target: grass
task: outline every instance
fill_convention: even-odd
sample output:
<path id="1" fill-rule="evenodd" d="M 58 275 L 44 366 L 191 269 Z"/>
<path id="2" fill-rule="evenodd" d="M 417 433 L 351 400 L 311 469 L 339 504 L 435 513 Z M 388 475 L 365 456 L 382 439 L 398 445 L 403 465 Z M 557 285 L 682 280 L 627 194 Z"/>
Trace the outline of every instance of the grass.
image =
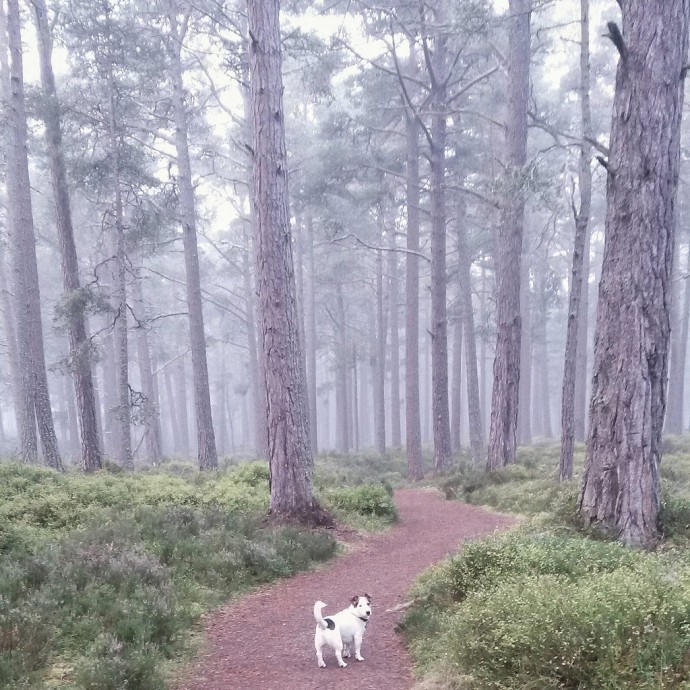
<path id="1" fill-rule="evenodd" d="M 133 474 L 99 472 L 92 476 L 59 473 L 31 466 L 0 462 L 0 688 L 16 690 L 155 690 L 167 687 L 171 665 L 194 648 L 193 631 L 202 612 L 257 585 L 291 575 L 332 557 L 339 547 L 330 534 L 268 525 L 264 519 L 269 500 L 265 463 L 230 464 L 223 472 L 199 474 L 189 465 L 179 463 Z M 381 530 L 396 520 L 390 483 L 370 483 L 376 474 L 369 459 L 358 459 L 349 470 L 346 462 L 325 459 L 317 478 L 318 498 L 346 524 Z M 398 477 L 392 461 L 379 471 L 389 478 Z"/>
<path id="2" fill-rule="evenodd" d="M 525 516 L 516 530 L 466 545 L 458 554 L 420 576 L 410 595 L 415 602 L 402 624 L 422 687 L 436 690 L 497 688 L 501 690 L 567 688 L 641 689 L 690 688 L 690 507 L 690 441 L 683 438 L 667 438 L 662 469 L 662 523 L 666 541 L 655 553 L 637 551 L 592 536 L 580 527 L 577 510 L 578 479 L 561 486 L 558 482 L 558 446 L 520 449 L 517 465 L 489 475 L 463 466 L 438 482 L 446 496 Z M 576 476 L 582 471 L 583 448 L 577 449 Z"/>

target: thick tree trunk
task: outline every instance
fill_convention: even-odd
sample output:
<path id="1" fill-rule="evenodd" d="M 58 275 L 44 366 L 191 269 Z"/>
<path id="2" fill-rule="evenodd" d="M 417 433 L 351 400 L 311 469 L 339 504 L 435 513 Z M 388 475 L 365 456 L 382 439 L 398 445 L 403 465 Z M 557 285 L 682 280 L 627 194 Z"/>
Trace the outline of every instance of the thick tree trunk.
<path id="1" fill-rule="evenodd" d="M 586 524 L 596 524 L 628 545 L 651 546 L 659 537 L 659 466 L 661 459 L 661 433 L 665 414 L 669 336 L 669 313 L 680 146 L 680 132 L 687 53 L 690 3 L 686 0 L 650 3 L 645 0 L 628 0 L 622 4 L 623 37 L 613 23 L 609 24 L 610 34 L 622 56 L 617 70 L 608 165 L 606 235 L 597 317 L 590 422 L 585 471 L 580 498 L 580 512 Z"/>
<path id="2" fill-rule="evenodd" d="M 419 259 L 418 254 L 420 247 L 420 192 L 419 169 L 419 132 L 418 125 L 413 116 L 407 113 L 406 118 L 407 156 L 406 165 L 407 251 L 405 261 L 406 268 L 405 299 L 405 374 L 407 477 L 412 480 L 418 480 L 423 477 L 421 437 L 420 390 L 419 361 Z"/>
<path id="3" fill-rule="evenodd" d="M 28 134 L 25 104 L 20 10 L 18 0 L 8 0 L 7 24 L 10 59 L 10 75 L 9 122 L 11 130 L 7 155 L 8 214 L 14 248 L 17 309 L 16 307 L 18 337 L 23 375 L 24 396 L 32 400 L 46 464 L 54 468 L 62 468 L 53 419 L 46 371 L 38 273 L 36 254 L 27 147 Z M 22 444 L 22 451 L 28 461 L 36 458 L 34 435 L 28 429 L 32 422 L 28 421 L 26 445 Z"/>
<path id="4" fill-rule="evenodd" d="M 586 344 L 580 336 L 580 328 L 586 325 L 586 314 L 582 313 L 582 300 L 588 285 L 588 276 L 584 275 L 585 252 L 588 252 L 587 241 L 592 192 L 591 147 L 587 140 L 591 133 L 589 32 L 589 0 L 581 0 L 580 82 L 580 92 L 582 139 L 579 169 L 580 207 L 575 213 L 575 228 L 566 339 L 561 409 L 561 434 L 560 481 L 571 480 L 573 472 L 573 447 L 576 433 L 576 388 L 579 348 Z"/>
<path id="5" fill-rule="evenodd" d="M 445 173 L 445 160 L 447 129 L 446 78 L 446 56 L 447 34 L 441 34 L 435 38 L 434 67 L 437 82 L 432 95 L 431 150 L 430 155 L 431 177 L 431 271 L 432 405 L 434 452 L 434 466 L 437 471 L 446 469 L 451 463 L 450 425 L 448 379 L 446 240 Z"/>
<path id="6" fill-rule="evenodd" d="M 312 481 L 313 461 L 310 442 L 308 404 L 303 357 L 299 334 L 288 205 L 287 157 L 285 143 L 282 91 L 279 0 L 267 0 L 260 3 L 248 2 L 250 46 L 250 75 L 253 130 L 253 186 L 256 241 L 255 245 L 261 330 L 264 358 L 264 375 L 267 413 L 271 500 L 271 514 L 280 519 L 293 519 L 313 523 L 324 516 L 314 498 Z"/>
<path id="7" fill-rule="evenodd" d="M 508 78 L 508 109 L 506 121 L 507 170 L 508 189 L 503 205 L 498 244 L 497 269 L 496 318 L 497 333 L 487 469 L 492 470 L 515 462 L 520 365 L 521 328 L 520 297 L 521 260 L 525 199 L 523 175 L 526 162 L 527 124 L 527 106 L 529 87 L 531 0 L 509 0 L 510 16 Z"/>
<path id="8" fill-rule="evenodd" d="M 179 175 L 178 182 L 180 198 L 180 219 L 182 224 L 186 280 L 186 296 L 189 320 L 189 331 L 193 378 L 197 442 L 198 464 L 201 470 L 217 469 L 218 462 L 212 416 L 204 324 L 196 225 L 196 213 L 188 137 L 187 117 L 181 51 L 185 30 L 178 25 L 176 17 L 171 14 L 171 22 L 173 26 L 169 52 L 170 58 L 170 75 L 173 87 L 171 97 L 175 127 L 176 158 Z"/>
<path id="9" fill-rule="evenodd" d="M 75 245 L 62 139 L 62 127 L 52 62 L 52 39 L 44 0 L 30 0 L 34 6 L 38 40 L 41 76 L 44 98 L 43 113 L 55 203 L 55 208 L 63 278 L 63 285 L 66 296 L 74 300 L 68 315 L 68 328 L 70 347 L 70 363 L 76 393 L 81 441 L 82 466 L 85 472 L 95 471 L 101 467 L 101 450 L 97 423 L 89 344 L 85 316 L 79 305 L 80 284 L 78 259 Z"/>

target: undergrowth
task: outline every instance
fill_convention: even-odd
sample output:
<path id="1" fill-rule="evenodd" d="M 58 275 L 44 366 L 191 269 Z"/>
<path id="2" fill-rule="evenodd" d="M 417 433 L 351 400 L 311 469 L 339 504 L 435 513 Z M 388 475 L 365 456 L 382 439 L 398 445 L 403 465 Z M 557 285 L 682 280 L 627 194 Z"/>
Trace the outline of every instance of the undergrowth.
<path id="1" fill-rule="evenodd" d="M 273 526 L 264 521 L 269 502 L 266 464 L 257 462 L 228 467 L 227 471 L 200 474 L 184 462 L 132 474 L 100 472 L 95 475 L 63 474 L 32 466 L 0 462 L 0 688 L 16 690 L 158 690 L 167 687 L 167 666 L 192 648 L 194 624 L 205 610 L 258 584 L 288 576 L 334 556 L 338 545 L 329 533 Z M 325 480 L 318 484 L 319 499 L 348 524 L 381 529 L 396 519 L 390 485 L 361 483 L 334 485 Z"/>
<path id="2" fill-rule="evenodd" d="M 584 530 L 577 515 L 578 478 L 582 465 L 583 448 L 576 455 L 576 479 L 562 485 L 557 482 L 559 448 L 555 446 L 521 450 L 517 465 L 489 474 L 463 466 L 439 482 L 447 498 L 481 504 L 523 516 L 520 526 L 512 532 L 468 544 L 456 555 L 420 576 L 410 595 L 414 603 L 402 625 L 423 687 L 438 689 L 576 689 L 690 688 L 690 536 L 690 446 L 686 439 L 668 439 L 662 464 L 662 502 L 661 521 L 666 541 L 655 554 L 627 548 Z"/>

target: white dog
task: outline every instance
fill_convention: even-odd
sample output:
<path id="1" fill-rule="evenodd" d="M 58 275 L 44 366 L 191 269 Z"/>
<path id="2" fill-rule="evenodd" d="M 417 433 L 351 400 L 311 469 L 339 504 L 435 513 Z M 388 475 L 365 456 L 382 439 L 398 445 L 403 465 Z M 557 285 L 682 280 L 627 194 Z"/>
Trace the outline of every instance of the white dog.
<path id="1" fill-rule="evenodd" d="M 315 633 L 315 646 L 319 668 L 324 668 L 326 665 L 323 659 L 322 648 L 326 645 L 330 646 L 334 651 L 340 667 L 348 666 L 342 657 L 350 657 L 350 650 L 353 645 L 356 660 L 363 661 L 361 654 L 361 645 L 366 626 L 371 614 L 371 597 L 366 594 L 362 596 L 354 596 L 349 607 L 331 616 L 322 617 L 322 609 L 327 605 L 320 600 L 315 603 L 313 611 L 317 625 Z"/>

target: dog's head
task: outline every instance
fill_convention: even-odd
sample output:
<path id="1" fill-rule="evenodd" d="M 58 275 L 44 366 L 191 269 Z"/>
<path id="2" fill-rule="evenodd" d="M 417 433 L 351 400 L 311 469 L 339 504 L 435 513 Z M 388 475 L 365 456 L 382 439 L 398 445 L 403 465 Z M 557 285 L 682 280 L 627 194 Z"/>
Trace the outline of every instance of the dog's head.
<path id="1" fill-rule="evenodd" d="M 371 614 L 371 597 L 367 594 L 362 595 L 356 595 L 351 598 L 351 607 L 359 618 L 365 621 L 368 621 Z"/>

